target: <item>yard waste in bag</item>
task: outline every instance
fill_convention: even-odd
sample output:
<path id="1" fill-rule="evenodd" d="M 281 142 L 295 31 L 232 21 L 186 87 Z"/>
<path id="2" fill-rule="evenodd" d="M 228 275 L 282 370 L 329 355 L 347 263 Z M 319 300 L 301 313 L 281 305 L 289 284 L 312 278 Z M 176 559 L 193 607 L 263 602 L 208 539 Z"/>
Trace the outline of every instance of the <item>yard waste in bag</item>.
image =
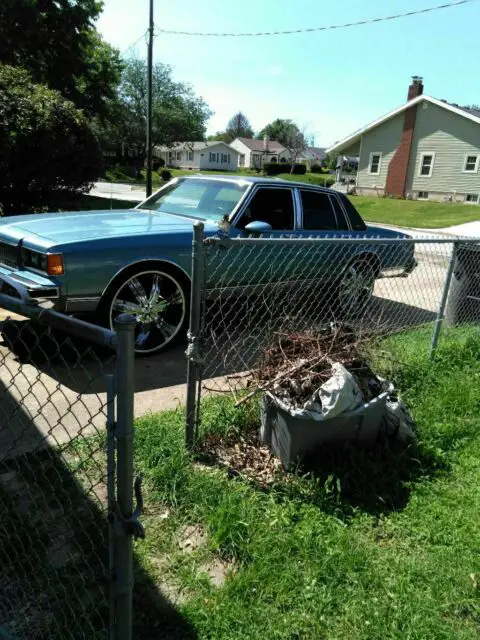
<path id="1" fill-rule="evenodd" d="M 270 446 L 286 468 L 298 458 L 323 445 L 334 445 L 353 441 L 372 442 L 383 436 L 408 441 L 414 438 L 413 423 L 406 407 L 397 397 L 392 384 L 373 373 L 362 351 L 361 341 L 350 329 L 333 323 L 330 328 L 319 334 L 286 335 L 280 336 L 278 342 L 265 351 L 262 363 L 258 371 L 257 385 L 263 392 L 261 404 L 261 440 Z"/>

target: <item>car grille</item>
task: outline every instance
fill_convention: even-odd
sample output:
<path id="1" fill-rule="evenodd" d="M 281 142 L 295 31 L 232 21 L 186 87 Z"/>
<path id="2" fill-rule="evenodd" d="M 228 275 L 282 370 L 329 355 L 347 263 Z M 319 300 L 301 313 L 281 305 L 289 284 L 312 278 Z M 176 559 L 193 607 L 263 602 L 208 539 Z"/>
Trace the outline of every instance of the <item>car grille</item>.
<path id="1" fill-rule="evenodd" d="M 13 246 L 3 242 L 0 242 L 0 263 L 8 267 L 13 268 L 17 268 L 18 264 L 17 259 L 17 246 Z"/>

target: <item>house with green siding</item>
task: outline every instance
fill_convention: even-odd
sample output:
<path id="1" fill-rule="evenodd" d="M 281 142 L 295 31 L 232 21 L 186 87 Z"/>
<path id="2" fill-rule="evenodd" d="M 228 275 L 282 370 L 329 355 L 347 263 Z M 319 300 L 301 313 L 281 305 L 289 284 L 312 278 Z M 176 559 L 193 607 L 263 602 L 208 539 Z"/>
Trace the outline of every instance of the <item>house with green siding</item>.
<path id="1" fill-rule="evenodd" d="M 408 91 L 407 102 L 401 106 L 333 145 L 326 152 L 359 157 L 356 187 L 357 194 L 412 198 L 416 199 L 479 203 L 480 187 L 480 111 L 424 95 L 422 78 L 414 76 Z"/>

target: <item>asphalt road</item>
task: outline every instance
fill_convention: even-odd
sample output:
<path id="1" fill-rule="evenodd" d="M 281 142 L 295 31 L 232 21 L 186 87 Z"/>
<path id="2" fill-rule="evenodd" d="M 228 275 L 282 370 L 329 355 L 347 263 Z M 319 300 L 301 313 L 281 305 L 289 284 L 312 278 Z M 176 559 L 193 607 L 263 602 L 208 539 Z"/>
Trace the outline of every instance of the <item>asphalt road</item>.
<path id="1" fill-rule="evenodd" d="M 0 451 L 4 452 L 14 445 L 15 452 L 30 449 L 44 439 L 50 443 L 63 443 L 82 431 L 88 433 L 104 429 L 106 396 L 104 375 L 112 371 L 110 362 L 105 353 L 94 356 L 90 354 L 76 363 L 67 352 L 55 362 L 40 365 L 24 364 L 4 344 L 0 346 Z M 423 246 L 417 253 L 418 267 L 408 278 L 395 278 L 378 280 L 375 287 L 375 298 L 364 325 L 384 331 L 389 327 L 409 327 L 432 321 L 438 308 L 448 260 L 446 245 L 438 245 L 436 253 L 430 244 L 428 250 L 422 253 Z M 185 401 L 185 378 L 186 372 L 185 345 L 181 345 L 155 357 L 137 360 L 135 366 L 135 413 L 137 417 L 153 412 L 183 406 Z M 264 330 L 249 327 L 243 337 L 238 334 L 234 340 L 228 331 L 216 336 L 215 341 L 209 344 L 206 372 L 206 386 L 210 389 L 228 389 L 224 373 L 236 374 L 255 364 L 245 357 L 255 335 L 262 337 Z M 1 309 L 0 322 L 9 314 Z"/>

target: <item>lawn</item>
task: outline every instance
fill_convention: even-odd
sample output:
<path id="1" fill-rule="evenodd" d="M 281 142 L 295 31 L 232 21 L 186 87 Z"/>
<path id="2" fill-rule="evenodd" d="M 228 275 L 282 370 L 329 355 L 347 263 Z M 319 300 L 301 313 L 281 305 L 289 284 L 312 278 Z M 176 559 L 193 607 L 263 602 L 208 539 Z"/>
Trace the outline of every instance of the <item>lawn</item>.
<path id="1" fill-rule="evenodd" d="M 438 229 L 473 221 L 480 220 L 480 206 L 474 205 L 402 200 L 362 196 L 350 196 L 350 198 L 364 219 L 369 222 L 382 223 L 400 226 L 428 229 Z"/>
<path id="2" fill-rule="evenodd" d="M 351 448 L 323 460 L 323 468 L 315 475 L 294 474 L 280 478 L 266 490 L 217 468 L 198 463 L 183 450 L 183 413 L 165 412 L 139 419 L 136 430 L 136 468 L 145 475 L 146 540 L 134 543 L 139 568 L 176 602 L 184 623 L 192 635 L 178 629 L 178 618 L 155 621 L 139 599 L 134 610 L 138 637 L 155 638 L 154 625 L 168 637 L 233 640 L 342 639 L 477 639 L 480 620 L 480 490 L 478 485 L 480 384 L 478 330 L 445 332 L 434 364 L 428 360 L 429 328 L 386 339 L 377 366 L 393 379 L 411 409 L 418 428 L 418 448 L 405 451 L 381 445 L 369 452 Z M 235 408 L 228 397 L 206 400 L 203 409 L 203 435 L 229 433 L 237 438 L 258 425 L 257 406 Z M 136 590 L 142 589 L 142 576 L 138 574 Z"/>
<path id="3" fill-rule="evenodd" d="M 279 178 L 291 181 L 296 181 L 323 186 L 331 186 L 335 180 L 335 176 L 327 174 L 307 173 L 304 175 L 293 175 L 288 173 L 277 176 Z M 168 169 L 173 177 L 200 175 L 232 175 L 241 177 L 244 176 L 262 176 L 263 174 L 247 169 L 235 172 L 221 171 L 223 172 L 207 171 L 172 169 Z M 143 180 L 139 181 L 125 174 L 118 168 L 113 168 L 106 171 L 105 180 L 112 182 L 128 183 L 141 185 L 145 184 L 145 171 L 142 169 Z M 159 174 L 155 170 L 152 174 L 152 180 L 154 188 L 157 188 L 164 183 Z"/>

